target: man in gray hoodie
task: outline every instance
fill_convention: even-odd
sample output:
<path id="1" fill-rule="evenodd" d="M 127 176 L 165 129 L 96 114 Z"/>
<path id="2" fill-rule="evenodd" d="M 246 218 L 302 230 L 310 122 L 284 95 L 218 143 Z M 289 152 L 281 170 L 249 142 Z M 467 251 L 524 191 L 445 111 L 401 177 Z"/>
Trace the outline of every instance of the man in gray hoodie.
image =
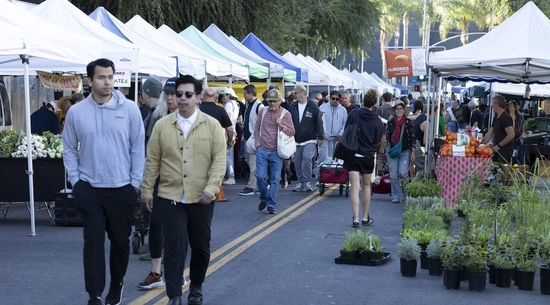
<path id="1" fill-rule="evenodd" d="M 137 199 L 145 163 L 144 130 L 142 119 L 138 105 L 113 88 L 115 67 L 112 61 L 102 58 L 87 64 L 87 74 L 92 92 L 85 100 L 72 106 L 66 117 L 63 135 L 64 155 L 64 164 L 68 174 L 68 178 L 73 187 L 74 200 L 83 223 L 84 249 L 83 253 L 84 263 L 85 288 L 89 295 L 88 305 L 102 305 L 101 297 L 106 284 L 104 243 L 106 230 L 111 244 L 110 259 L 110 271 L 111 279 L 108 293 L 105 300 L 105 305 L 120 304 L 122 299 L 123 281 L 129 261 L 129 237 L 131 233 L 131 218 Z"/>

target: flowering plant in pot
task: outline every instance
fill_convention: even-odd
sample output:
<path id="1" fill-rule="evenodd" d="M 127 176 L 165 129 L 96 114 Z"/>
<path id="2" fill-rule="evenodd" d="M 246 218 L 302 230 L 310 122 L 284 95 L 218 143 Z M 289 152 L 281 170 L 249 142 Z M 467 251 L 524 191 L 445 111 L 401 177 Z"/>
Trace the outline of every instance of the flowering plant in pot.
<path id="1" fill-rule="evenodd" d="M 488 249 L 484 246 L 477 245 L 473 244 L 467 244 L 462 249 L 464 257 L 463 260 L 463 264 L 468 272 L 469 288 L 470 291 L 481 291 L 485 289 L 486 277 L 488 268 L 487 265 L 487 259 Z"/>

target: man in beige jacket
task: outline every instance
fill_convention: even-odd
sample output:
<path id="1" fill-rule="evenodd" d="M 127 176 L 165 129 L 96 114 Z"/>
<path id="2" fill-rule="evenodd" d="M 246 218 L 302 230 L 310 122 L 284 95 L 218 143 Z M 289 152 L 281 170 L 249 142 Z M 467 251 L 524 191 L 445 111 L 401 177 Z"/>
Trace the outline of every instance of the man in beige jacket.
<path id="1" fill-rule="evenodd" d="M 146 167 L 142 187 L 142 196 L 144 204 L 148 209 L 155 208 L 160 209 L 163 224 L 164 246 L 164 266 L 166 285 L 166 292 L 169 299 L 168 305 L 181 305 L 182 284 L 184 265 L 188 241 L 191 247 L 190 280 L 191 280 L 188 305 L 202 305 L 202 286 L 209 263 L 210 254 L 211 223 L 213 215 L 215 197 L 222 182 L 226 165 L 226 142 L 224 133 L 217 120 L 205 114 L 196 108 L 203 85 L 192 76 L 186 75 L 176 79 L 176 100 L 178 108 L 176 112 L 164 117 L 155 124 L 147 149 Z M 152 207 L 152 195 L 155 179 L 160 176 L 158 192 L 159 202 L 158 206 Z"/>

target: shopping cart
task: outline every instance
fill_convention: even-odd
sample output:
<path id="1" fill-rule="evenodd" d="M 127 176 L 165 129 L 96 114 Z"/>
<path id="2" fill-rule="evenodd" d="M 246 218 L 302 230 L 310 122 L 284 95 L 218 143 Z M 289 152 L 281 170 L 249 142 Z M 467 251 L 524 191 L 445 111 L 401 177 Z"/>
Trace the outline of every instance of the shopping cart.
<path id="1" fill-rule="evenodd" d="M 345 189 L 345 197 L 349 197 L 349 179 L 347 170 L 343 168 L 343 165 L 336 163 L 331 164 L 321 164 L 319 172 L 319 195 L 322 196 L 325 192 L 326 187 L 324 183 L 336 183 L 340 184 L 339 189 L 339 195 L 342 195 Z"/>

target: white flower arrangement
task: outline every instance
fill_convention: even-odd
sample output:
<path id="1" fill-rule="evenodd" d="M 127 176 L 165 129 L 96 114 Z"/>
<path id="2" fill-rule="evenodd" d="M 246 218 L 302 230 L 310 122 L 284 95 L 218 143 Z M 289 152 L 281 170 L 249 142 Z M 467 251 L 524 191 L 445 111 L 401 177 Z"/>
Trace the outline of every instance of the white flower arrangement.
<path id="1" fill-rule="evenodd" d="M 40 158 L 62 158 L 63 154 L 63 146 L 62 142 L 61 135 L 54 135 L 49 132 L 44 132 L 42 136 L 33 134 L 31 134 L 30 142 L 31 146 L 31 155 L 33 159 Z M 27 137 L 22 131 L 20 135 L 17 139 L 16 147 L 15 151 L 11 153 L 11 157 L 16 158 L 27 158 L 28 154 L 27 148 Z"/>

